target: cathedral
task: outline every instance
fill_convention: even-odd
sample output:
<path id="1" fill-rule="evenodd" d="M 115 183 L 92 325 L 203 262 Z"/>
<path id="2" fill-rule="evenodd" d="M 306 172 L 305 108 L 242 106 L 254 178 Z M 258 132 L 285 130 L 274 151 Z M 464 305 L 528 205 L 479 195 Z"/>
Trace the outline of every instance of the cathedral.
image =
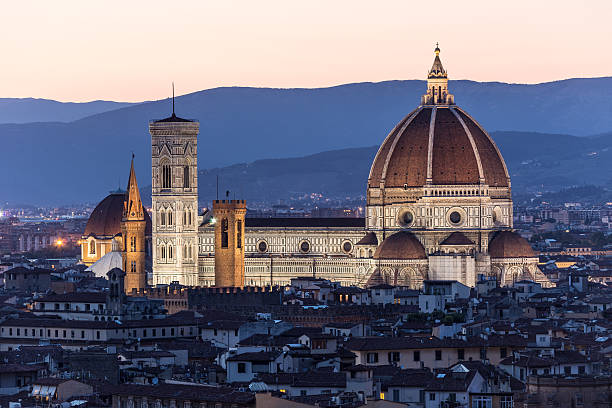
<path id="1" fill-rule="evenodd" d="M 473 287 L 480 276 L 494 277 L 504 286 L 525 278 L 548 286 L 552 285 L 538 268 L 538 257 L 527 241 L 513 230 L 513 213 L 510 177 L 501 153 L 487 132 L 466 112 L 456 105 L 448 87 L 448 78 L 436 47 L 434 61 L 427 78 L 427 88 L 420 104 L 397 124 L 382 143 L 373 161 L 367 183 L 367 205 L 365 218 L 244 218 L 244 200 L 217 200 L 215 210 L 198 214 L 197 146 L 199 122 L 178 117 L 174 112 L 169 118 L 149 122 L 152 144 L 152 214 L 150 222 L 144 211 L 143 229 L 151 232 L 152 273 L 149 280 L 150 285 L 177 283 L 190 286 L 239 286 L 286 285 L 295 276 L 313 276 L 365 287 L 381 283 L 420 288 L 424 280 L 454 280 Z M 220 270 L 227 262 L 215 258 L 215 252 L 227 250 L 226 260 L 232 264 L 239 263 L 245 275 L 227 280 Z M 143 285 L 138 276 L 135 286 Z M 87 246 L 82 252 L 86 259 Z"/>

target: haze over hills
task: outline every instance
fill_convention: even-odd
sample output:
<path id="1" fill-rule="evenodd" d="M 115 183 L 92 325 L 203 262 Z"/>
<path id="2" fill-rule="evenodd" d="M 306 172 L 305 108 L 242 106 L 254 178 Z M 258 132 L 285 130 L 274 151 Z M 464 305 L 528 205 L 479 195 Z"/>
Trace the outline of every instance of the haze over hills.
<path id="1" fill-rule="evenodd" d="M 199 168 L 207 169 L 269 158 L 306 156 L 323 151 L 378 146 L 396 123 L 418 105 L 425 88 L 425 81 L 390 81 L 378 83 L 362 83 L 315 89 L 218 88 L 182 96 L 176 99 L 177 115 L 200 120 L 199 152 Z M 513 173 L 513 186 L 541 184 L 550 186 L 609 180 L 609 155 L 610 135 L 593 138 L 533 134 L 528 132 L 572 134 L 580 136 L 602 133 L 612 129 L 612 78 L 577 79 L 532 85 L 451 81 L 450 88 L 458 105 L 464 108 L 489 131 L 508 130 L 527 132 L 494 134 Z M 67 203 L 99 200 L 110 190 L 126 183 L 130 155 L 134 151 L 140 186 L 150 185 L 150 138 L 147 127 L 149 120 L 170 116 L 171 102 L 167 99 L 134 105 L 97 114 L 68 123 L 0 124 L 0 137 L 3 145 L 2 170 L 5 175 L 0 182 L 0 201 L 35 203 Z M 277 191 L 297 191 L 332 182 L 332 176 L 315 177 L 322 165 L 320 161 L 310 172 L 298 171 L 290 177 L 285 169 L 291 161 L 281 161 L 270 173 L 279 180 L 257 190 L 274 189 L 287 183 L 288 187 Z M 354 183 L 363 192 L 373 152 L 352 158 L 350 150 L 343 153 L 349 155 L 346 160 L 335 158 L 333 151 L 324 162 L 343 161 L 342 169 L 355 175 Z M 350 186 L 353 180 L 347 182 L 346 175 L 339 176 L 336 186 Z M 598 148 L 599 154 L 588 157 L 588 150 Z M 215 183 L 204 176 L 199 180 L 204 184 Z M 206 202 L 206 191 L 202 191 L 201 200 Z M 260 166 L 252 164 L 247 174 Z M 599 175 L 590 174 L 582 169 L 590 169 Z"/>
<path id="2" fill-rule="evenodd" d="M 297 158 L 259 160 L 249 163 L 238 164 L 226 167 L 202 170 L 199 174 L 200 201 L 207 206 L 216 194 L 216 179 L 219 174 L 219 188 L 220 194 L 228 190 L 251 201 L 268 201 L 295 198 L 311 192 L 318 192 L 335 198 L 365 196 L 366 184 L 371 164 L 379 146 L 336 150 Z M 504 156 L 512 178 L 512 187 L 515 192 L 537 191 L 542 188 L 555 190 L 570 186 L 592 184 L 612 187 L 612 133 L 596 137 L 583 137 L 525 132 L 494 132 L 492 135 Z M 142 191 L 144 199 L 150 203 L 150 185 Z"/>
<path id="3" fill-rule="evenodd" d="M 135 105 L 132 103 L 105 101 L 94 101 L 81 103 L 67 102 L 59 102 L 54 100 L 30 98 L 0 98 L 0 123 L 20 123 L 43 122 L 71 122 L 89 116 L 128 106 Z"/>

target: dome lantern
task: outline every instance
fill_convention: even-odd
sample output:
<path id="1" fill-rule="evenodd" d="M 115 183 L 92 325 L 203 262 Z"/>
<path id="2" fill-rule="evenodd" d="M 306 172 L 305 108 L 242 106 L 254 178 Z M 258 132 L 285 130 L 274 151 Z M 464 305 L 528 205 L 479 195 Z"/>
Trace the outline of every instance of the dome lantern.
<path id="1" fill-rule="evenodd" d="M 436 44 L 434 62 L 428 74 L 427 83 L 427 93 L 421 97 L 421 105 L 454 105 L 454 96 L 448 92 L 448 77 L 439 57 L 440 51 L 438 44 Z"/>

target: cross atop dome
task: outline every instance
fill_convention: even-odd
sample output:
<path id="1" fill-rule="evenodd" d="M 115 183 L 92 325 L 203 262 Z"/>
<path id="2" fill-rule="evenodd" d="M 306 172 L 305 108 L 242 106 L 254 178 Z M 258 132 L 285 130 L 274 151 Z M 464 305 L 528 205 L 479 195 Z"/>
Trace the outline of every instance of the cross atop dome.
<path id="1" fill-rule="evenodd" d="M 450 105 L 454 104 L 454 96 L 448 93 L 448 77 L 439 56 L 440 50 L 438 43 L 436 43 L 434 62 L 428 74 L 427 83 L 427 93 L 421 97 L 421 105 Z"/>

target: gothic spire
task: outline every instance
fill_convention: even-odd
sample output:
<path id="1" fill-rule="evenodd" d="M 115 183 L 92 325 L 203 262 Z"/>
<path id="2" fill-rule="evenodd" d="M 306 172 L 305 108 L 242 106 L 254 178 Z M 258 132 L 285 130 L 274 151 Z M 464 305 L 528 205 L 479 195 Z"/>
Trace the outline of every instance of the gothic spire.
<path id="1" fill-rule="evenodd" d="M 144 211 L 137 183 L 134 166 L 134 154 L 132 154 L 131 166 L 124 206 L 123 218 L 126 220 L 144 220 Z"/>

